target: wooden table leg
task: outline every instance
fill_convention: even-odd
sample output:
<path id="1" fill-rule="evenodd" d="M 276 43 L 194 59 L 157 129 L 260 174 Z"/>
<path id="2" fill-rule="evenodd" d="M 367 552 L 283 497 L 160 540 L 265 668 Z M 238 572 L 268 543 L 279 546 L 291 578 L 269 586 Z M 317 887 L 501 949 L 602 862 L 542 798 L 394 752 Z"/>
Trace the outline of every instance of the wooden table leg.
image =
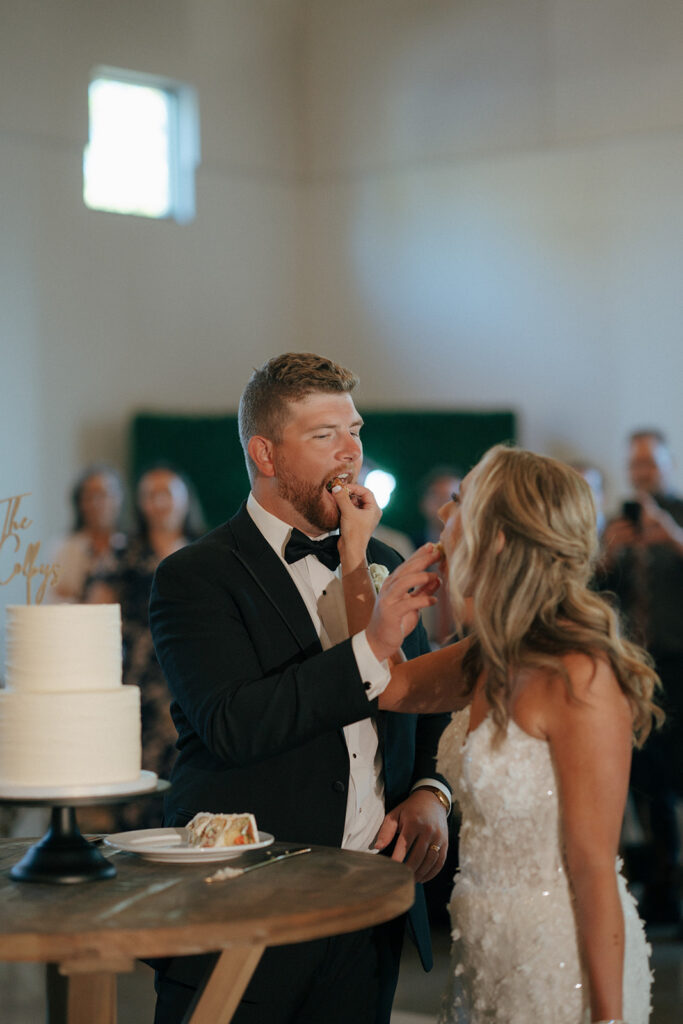
<path id="1" fill-rule="evenodd" d="M 184 1020 L 184 1024 L 228 1024 L 232 1017 L 251 978 L 265 948 L 263 945 L 230 947 L 222 952 L 202 991 L 189 1009 Z"/>
<path id="2" fill-rule="evenodd" d="M 107 972 L 97 972 L 69 975 L 64 975 L 59 972 L 58 965 L 50 963 L 47 966 L 47 1024 L 116 1024 L 116 992 L 117 978 L 116 974 Z"/>

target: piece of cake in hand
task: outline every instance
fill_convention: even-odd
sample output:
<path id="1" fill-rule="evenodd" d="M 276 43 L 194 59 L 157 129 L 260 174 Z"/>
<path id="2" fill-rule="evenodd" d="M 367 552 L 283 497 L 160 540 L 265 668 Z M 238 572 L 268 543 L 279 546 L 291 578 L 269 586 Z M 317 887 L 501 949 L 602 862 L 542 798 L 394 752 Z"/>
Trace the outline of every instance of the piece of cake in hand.
<path id="1" fill-rule="evenodd" d="M 208 812 L 198 812 L 187 824 L 189 835 L 189 845 L 208 848 L 251 845 L 258 842 L 258 832 L 254 815 L 250 813 L 228 814 L 216 814 Z"/>
<path id="2" fill-rule="evenodd" d="M 328 481 L 325 486 L 328 492 L 332 492 L 335 488 L 344 487 L 349 483 L 349 474 L 346 473 L 335 477 Z M 348 494 L 348 487 L 347 492 Z"/>

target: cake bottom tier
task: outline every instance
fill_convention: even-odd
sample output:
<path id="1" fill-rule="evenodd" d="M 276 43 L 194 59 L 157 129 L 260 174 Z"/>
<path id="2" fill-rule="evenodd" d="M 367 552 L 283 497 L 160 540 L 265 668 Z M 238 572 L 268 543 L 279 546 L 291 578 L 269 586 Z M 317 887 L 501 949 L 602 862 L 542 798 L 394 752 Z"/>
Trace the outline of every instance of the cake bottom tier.
<path id="1" fill-rule="evenodd" d="M 140 692 L 136 686 L 127 685 L 108 692 L 16 693 L 0 691 L 0 783 L 31 786 L 95 785 L 133 781 L 139 777 L 141 768 Z"/>

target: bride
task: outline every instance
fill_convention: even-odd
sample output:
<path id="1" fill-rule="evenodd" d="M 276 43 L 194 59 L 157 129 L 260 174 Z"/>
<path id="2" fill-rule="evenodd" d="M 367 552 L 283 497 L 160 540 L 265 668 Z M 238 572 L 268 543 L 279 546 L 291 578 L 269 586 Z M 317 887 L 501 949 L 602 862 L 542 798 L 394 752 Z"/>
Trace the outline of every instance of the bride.
<path id="1" fill-rule="evenodd" d="M 632 742 L 642 743 L 660 712 L 650 701 L 657 678 L 644 652 L 622 638 L 613 609 L 588 587 L 596 544 L 595 513 L 588 485 L 575 471 L 560 462 L 522 450 L 498 446 L 488 452 L 441 511 L 448 583 L 456 620 L 468 639 L 407 663 L 394 658 L 403 636 L 414 627 L 420 609 L 432 602 L 437 577 L 429 569 L 441 556 L 433 545 L 425 545 L 385 581 L 370 615 L 371 588 L 359 538 L 344 529 L 355 516 L 349 493 L 337 493 L 342 515 L 342 569 L 350 632 L 367 627 L 367 639 L 380 660 L 394 655 L 391 681 L 380 699 L 380 708 L 408 712 L 456 710 L 440 742 L 437 767 L 452 786 L 461 809 L 460 864 L 450 905 L 452 924 L 452 969 L 439 1024 L 584 1024 L 607 1021 L 647 1024 L 650 1005 L 649 950 L 634 902 L 620 873 L 617 849 L 627 792 Z"/>

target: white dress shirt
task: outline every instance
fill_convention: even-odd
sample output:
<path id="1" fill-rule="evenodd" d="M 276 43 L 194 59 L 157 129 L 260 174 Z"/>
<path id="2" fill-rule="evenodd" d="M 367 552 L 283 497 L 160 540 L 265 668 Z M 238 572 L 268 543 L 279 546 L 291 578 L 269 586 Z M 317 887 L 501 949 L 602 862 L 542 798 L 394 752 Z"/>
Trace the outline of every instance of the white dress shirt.
<path id="1" fill-rule="evenodd" d="M 284 559 L 284 550 L 292 531 L 291 526 L 265 510 L 250 492 L 247 502 L 247 511 L 259 530 L 281 560 L 301 595 L 320 639 L 324 651 L 349 637 L 340 567 L 334 572 L 311 554 L 289 565 Z M 382 755 L 379 746 L 376 725 L 371 717 L 343 727 L 349 755 L 349 782 L 342 848 L 367 851 L 372 848 L 385 815 Z M 369 702 L 383 693 L 390 679 L 389 663 L 377 661 L 363 630 L 352 638 L 352 648 L 361 678 L 370 685 L 366 692 Z M 450 799 L 450 793 L 438 780 L 422 779 L 419 784 L 436 786 Z"/>

